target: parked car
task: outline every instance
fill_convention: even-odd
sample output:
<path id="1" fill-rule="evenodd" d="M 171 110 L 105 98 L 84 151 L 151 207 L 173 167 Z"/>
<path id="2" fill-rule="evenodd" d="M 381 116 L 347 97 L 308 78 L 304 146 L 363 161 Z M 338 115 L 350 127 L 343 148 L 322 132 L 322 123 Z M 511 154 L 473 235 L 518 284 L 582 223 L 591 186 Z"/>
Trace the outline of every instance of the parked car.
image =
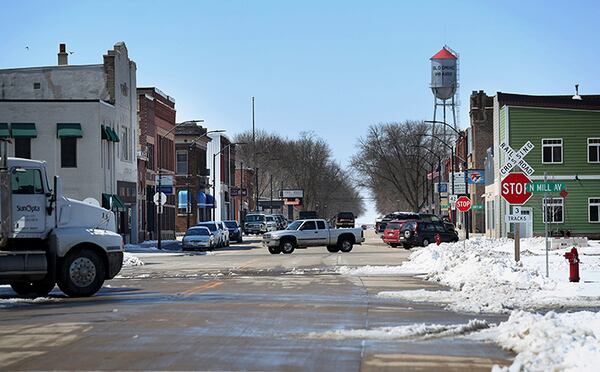
<path id="1" fill-rule="evenodd" d="M 242 243 L 243 239 L 242 238 L 242 230 L 237 221 L 233 220 L 226 220 L 228 221 L 223 221 L 229 232 L 229 238 L 231 241 L 235 241 L 238 243 Z"/>
<path id="2" fill-rule="evenodd" d="M 335 227 L 338 228 L 354 228 L 355 226 L 355 217 L 353 213 L 354 212 L 341 212 L 337 214 L 335 221 Z"/>
<path id="3" fill-rule="evenodd" d="M 410 220 L 416 220 L 420 219 L 419 213 L 409 212 L 394 212 L 384 216 L 376 225 L 376 233 L 383 233 L 388 223 L 394 220 L 399 220 L 403 221 Z"/>
<path id="4" fill-rule="evenodd" d="M 195 226 L 188 229 L 182 239 L 182 251 L 190 250 L 203 249 L 207 249 L 212 250 L 215 246 L 215 235 L 210 231 L 208 227 L 202 226 Z"/>
<path id="5" fill-rule="evenodd" d="M 281 214 L 277 214 L 273 215 L 275 217 L 277 224 L 277 228 L 278 230 L 282 230 L 286 228 L 288 223 L 288 222 L 285 216 Z"/>
<path id="6" fill-rule="evenodd" d="M 229 230 L 223 221 L 216 221 L 217 225 L 222 232 L 222 233 L 224 237 L 224 246 L 227 247 L 230 245 L 230 237 Z"/>
<path id="7" fill-rule="evenodd" d="M 439 235 L 441 242 L 456 242 L 459 240 L 458 235 L 453 225 L 444 223 L 440 221 L 436 222 L 414 221 L 408 221 L 401 224 L 398 242 L 403 245 L 403 247 L 407 249 L 413 246 L 421 245 L 425 247 L 436 240 L 436 235 Z"/>
<path id="8" fill-rule="evenodd" d="M 210 232 L 214 234 L 215 238 L 215 243 L 214 248 L 226 246 L 225 245 L 225 236 L 223 231 L 217 223 L 213 221 L 204 221 L 206 222 L 201 222 L 195 225 L 196 226 L 202 226 L 207 227 L 210 231 Z"/>
<path id="9" fill-rule="evenodd" d="M 273 231 L 277 229 L 276 226 L 277 226 L 273 216 L 262 213 L 252 213 L 245 216 L 244 222 L 243 229 L 244 234 L 263 234 L 268 231 Z"/>
<path id="10" fill-rule="evenodd" d="M 263 234 L 263 243 L 271 254 L 280 254 L 278 253 L 291 254 L 298 247 L 321 246 L 326 246 L 329 252 L 350 252 L 355 244 L 361 244 L 364 240 L 364 233 L 362 229 L 333 229 L 328 226 L 325 220 L 321 219 L 310 219 L 306 220 L 298 220 L 293 222 L 284 230 Z"/>

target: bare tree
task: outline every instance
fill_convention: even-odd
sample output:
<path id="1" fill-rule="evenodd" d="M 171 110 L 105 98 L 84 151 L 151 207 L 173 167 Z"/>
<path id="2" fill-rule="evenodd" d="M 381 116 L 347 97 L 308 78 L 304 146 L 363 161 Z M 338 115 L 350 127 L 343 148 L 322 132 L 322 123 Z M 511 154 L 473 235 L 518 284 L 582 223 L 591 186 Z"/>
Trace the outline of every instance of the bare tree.
<path id="1" fill-rule="evenodd" d="M 358 152 L 352 159 L 352 164 L 358 177 L 365 181 L 361 184 L 370 189 L 375 196 L 377 209 L 382 212 L 391 212 L 392 210 L 405 209 L 416 211 L 422 206 L 425 185 L 424 176 L 428 171 L 423 160 L 429 156 L 424 147 L 430 148 L 434 143 L 427 138 L 428 125 L 420 121 L 407 121 L 399 123 L 388 123 L 369 126 L 367 136 L 358 140 Z"/>
<path id="2" fill-rule="evenodd" d="M 258 169 L 259 181 L 259 197 L 269 196 L 272 180 L 275 190 L 283 188 L 304 189 L 303 209 L 308 210 L 317 210 L 322 217 L 330 217 L 340 211 L 351 211 L 358 215 L 364 212 L 363 203 L 357 188 L 352 182 L 347 172 L 342 169 L 333 159 L 331 150 L 325 141 L 311 132 L 303 132 L 298 139 L 292 140 L 262 131 L 258 131 L 256 135 L 256 158 L 252 146 L 243 146 L 237 153 L 237 157 L 243 161 L 245 165 Z M 243 132 L 236 137 L 236 141 L 252 143 L 252 132 Z"/>

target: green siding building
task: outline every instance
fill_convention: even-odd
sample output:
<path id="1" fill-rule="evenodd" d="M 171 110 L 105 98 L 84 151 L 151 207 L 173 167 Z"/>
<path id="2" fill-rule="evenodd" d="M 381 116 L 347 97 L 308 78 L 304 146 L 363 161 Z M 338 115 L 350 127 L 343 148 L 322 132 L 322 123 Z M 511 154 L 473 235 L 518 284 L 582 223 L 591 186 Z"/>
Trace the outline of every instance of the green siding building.
<path id="1" fill-rule="evenodd" d="M 508 236 L 511 232 L 511 226 L 505 223 L 505 214 L 511 213 L 511 206 L 500 197 L 500 169 L 506 162 L 506 157 L 499 144 L 506 142 L 517 152 L 528 140 L 535 146 L 523 159 L 536 171 L 529 177 L 534 181 L 544 181 L 544 173 L 548 182 L 565 183 L 568 195 L 561 195 L 557 192 L 548 194 L 536 193 L 523 205 L 524 212 L 532 215 L 532 223 L 521 224 L 521 236 L 544 235 L 544 220 L 547 218 L 552 235 L 562 235 L 568 232 L 575 236 L 600 237 L 600 96 L 582 96 L 580 101 L 568 96 L 533 96 L 499 93 L 495 96 L 494 107 L 494 178 L 492 183 L 486 187 L 486 206 L 490 209 L 486 214 L 486 235 L 497 237 Z M 517 166 L 512 171 L 520 171 Z"/>

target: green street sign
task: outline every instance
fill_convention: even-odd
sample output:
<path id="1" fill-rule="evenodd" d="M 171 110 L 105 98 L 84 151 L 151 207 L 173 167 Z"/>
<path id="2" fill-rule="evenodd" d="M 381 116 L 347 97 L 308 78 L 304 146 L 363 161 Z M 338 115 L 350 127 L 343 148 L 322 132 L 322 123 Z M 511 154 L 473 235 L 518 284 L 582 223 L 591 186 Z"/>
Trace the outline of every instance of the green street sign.
<path id="1" fill-rule="evenodd" d="M 541 193 L 543 192 L 554 193 L 563 191 L 566 187 L 565 183 L 555 182 L 550 182 L 536 181 L 538 182 L 533 182 L 526 184 L 526 192 Z"/>
<path id="2" fill-rule="evenodd" d="M 483 209 L 483 205 L 473 205 L 472 204 L 471 209 L 476 210 L 481 210 Z"/>

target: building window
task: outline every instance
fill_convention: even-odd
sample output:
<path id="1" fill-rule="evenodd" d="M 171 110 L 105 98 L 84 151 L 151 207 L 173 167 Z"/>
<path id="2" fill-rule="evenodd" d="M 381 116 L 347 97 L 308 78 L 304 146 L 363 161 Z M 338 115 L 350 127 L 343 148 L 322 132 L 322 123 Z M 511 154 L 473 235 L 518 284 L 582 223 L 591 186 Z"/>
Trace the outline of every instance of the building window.
<path id="1" fill-rule="evenodd" d="M 65 137 L 61 139 L 61 168 L 72 168 L 77 167 L 77 137 Z"/>
<path id="2" fill-rule="evenodd" d="M 128 128 L 126 127 L 122 127 L 121 146 L 121 157 L 123 161 L 130 161 L 131 159 L 129 144 Z"/>
<path id="3" fill-rule="evenodd" d="M 14 138 L 15 156 L 15 157 L 20 158 L 31 159 L 31 138 L 21 137 L 16 137 L 18 138 Z"/>
<path id="4" fill-rule="evenodd" d="M 597 198 L 589 198 L 588 201 L 588 222 L 593 223 L 600 223 L 600 197 L 595 197 Z"/>
<path id="5" fill-rule="evenodd" d="M 564 211 L 563 207 L 564 203 L 564 198 L 544 198 L 543 203 L 544 217 L 543 222 L 556 223 L 564 223 Z"/>
<path id="6" fill-rule="evenodd" d="M 559 164 L 563 162 L 563 139 L 542 139 L 542 163 L 549 164 Z"/>
<path id="7" fill-rule="evenodd" d="M 151 170 L 155 170 L 154 157 L 154 145 L 152 144 L 147 144 L 147 153 L 148 163 L 147 168 Z"/>
<path id="8" fill-rule="evenodd" d="M 188 173 L 188 152 L 185 150 L 178 150 L 176 153 L 177 159 L 176 170 L 176 174 L 180 175 L 184 175 Z"/>
<path id="9" fill-rule="evenodd" d="M 600 138 L 588 138 L 588 162 L 591 163 L 600 163 Z"/>

